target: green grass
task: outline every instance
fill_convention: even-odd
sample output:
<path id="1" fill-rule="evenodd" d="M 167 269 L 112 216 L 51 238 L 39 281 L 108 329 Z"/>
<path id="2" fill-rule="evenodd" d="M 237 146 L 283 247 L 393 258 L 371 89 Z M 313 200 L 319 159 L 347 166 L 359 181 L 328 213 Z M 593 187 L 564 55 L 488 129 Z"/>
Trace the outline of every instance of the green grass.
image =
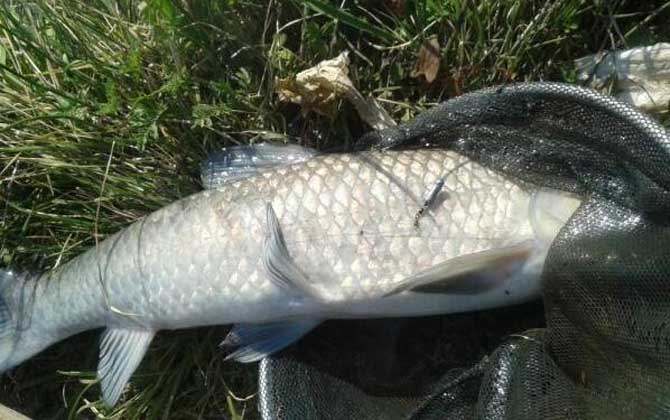
<path id="1" fill-rule="evenodd" d="M 324 150 L 346 150 L 366 128 L 349 105 L 341 102 L 334 118 L 302 113 L 296 106 L 278 102 L 274 83 L 346 50 L 351 51 L 351 78 L 363 93 L 375 95 L 397 121 L 406 120 L 440 100 L 486 85 L 524 80 L 574 80 L 571 60 L 589 52 L 656 40 L 669 9 L 657 12 L 666 2 L 631 3 L 593 0 L 481 0 L 405 1 L 402 10 L 391 10 L 392 1 L 351 1 L 343 8 L 321 0 L 257 2 L 228 0 L 64 1 L 3 1 L 0 9 L 0 256 L 2 265 L 34 270 L 46 270 L 73 257 L 107 235 L 174 200 L 199 190 L 198 167 L 205 154 L 226 145 L 271 139 L 295 142 Z M 222 328 L 160 333 L 134 379 L 124 401 L 113 410 L 103 409 L 95 381 L 97 332 L 72 338 L 19 367 L 2 380 L 2 401 L 36 418 L 200 418 L 206 415 L 233 418 L 255 418 L 255 367 L 224 363 L 217 345 L 226 331 Z M 440 42 L 441 70 L 432 85 L 410 76 L 421 42 L 434 34 Z"/>

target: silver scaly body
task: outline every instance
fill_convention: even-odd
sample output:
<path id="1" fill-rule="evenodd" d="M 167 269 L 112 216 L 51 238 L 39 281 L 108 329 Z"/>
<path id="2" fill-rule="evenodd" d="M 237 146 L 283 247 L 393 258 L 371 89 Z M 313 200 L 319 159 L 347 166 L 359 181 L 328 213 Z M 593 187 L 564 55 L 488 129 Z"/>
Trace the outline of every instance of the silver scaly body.
<path id="1" fill-rule="evenodd" d="M 540 295 L 539 276 L 548 245 L 579 202 L 561 193 L 538 191 L 517 183 L 449 151 L 419 150 L 320 155 L 301 163 L 279 167 L 182 199 L 148 216 L 100 243 L 98 247 L 39 277 L 25 279 L 5 273 L 3 280 L 5 307 L 11 315 L 0 331 L 0 366 L 4 371 L 53 343 L 84 330 L 105 326 L 99 371 L 106 402 L 114 405 L 157 330 L 218 324 L 239 324 L 226 341 L 241 348 L 232 357 L 242 361 L 256 360 L 291 343 L 324 319 L 421 315 L 468 311 L 521 302 Z M 422 217 L 416 217 L 428 194 L 434 194 Z M 432 189 L 442 178 L 445 184 L 437 193 Z M 459 271 L 449 261 L 468 269 Z"/>

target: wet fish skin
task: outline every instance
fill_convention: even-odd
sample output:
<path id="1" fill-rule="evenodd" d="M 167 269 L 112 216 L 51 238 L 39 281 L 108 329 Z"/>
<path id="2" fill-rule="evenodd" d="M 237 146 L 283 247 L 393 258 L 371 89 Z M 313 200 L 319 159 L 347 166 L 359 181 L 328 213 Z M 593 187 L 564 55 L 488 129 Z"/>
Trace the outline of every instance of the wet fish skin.
<path id="1" fill-rule="evenodd" d="M 321 155 L 299 164 L 282 167 L 190 196 L 145 217 L 80 256 L 54 270 L 34 278 L 6 272 L 0 281 L 9 318 L 0 325 L 0 369 L 7 370 L 53 343 L 86 329 L 106 327 L 99 370 L 107 403 L 113 406 L 156 331 L 205 325 L 274 323 L 295 340 L 306 331 L 291 329 L 292 322 L 302 323 L 307 331 L 323 319 L 434 314 L 472 310 L 521 302 L 539 295 L 539 277 L 544 255 L 557 229 L 538 229 L 537 210 L 532 208 L 534 192 L 451 151 L 417 150 Z M 511 246 L 526 241 L 533 244 L 531 258 L 500 274 L 499 286 L 475 294 L 419 293 L 409 290 L 390 295 L 401 282 L 452 258 Z M 272 279 L 263 263 L 269 232 L 268 208 L 274 213 L 290 259 L 304 274 L 310 290 L 297 284 L 281 285 Z M 442 193 L 415 224 L 416 216 L 428 191 L 447 173 Z M 247 360 L 257 359 L 260 350 L 282 348 L 265 336 L 271 342 L 257 347 Z M 241 328 L 234 334 L 259 340 L 258 331 Z M 575 202 L 573 198 L 556 195 L 557 201 Z"/>

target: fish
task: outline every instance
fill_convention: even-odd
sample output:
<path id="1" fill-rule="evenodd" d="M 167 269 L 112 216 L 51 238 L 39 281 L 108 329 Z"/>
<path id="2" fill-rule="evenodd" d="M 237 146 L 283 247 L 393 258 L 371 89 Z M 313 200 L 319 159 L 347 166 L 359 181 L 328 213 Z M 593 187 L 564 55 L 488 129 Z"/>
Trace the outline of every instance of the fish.
<path id="1" fill-rule="evenodd" d="M 226 167 L 213 185 L 144 217 L 75 258 L 47 272 L 36 274 L 5 270 L 0 275 L 0 371 L 5 372 L 49 346 L 85 330 L 103 328 L 97 372 L 104 402 L 114 407 L 158 331 L 231 323 L 233 327 L 222 342 L 230 358 L 245 363 L 259 360 L 295 342 L 325 320 L 413 316 L 464 312 L 520 303 L 540 296 L 542 266 L 552 241 L 582 201 L 577 195 L 541 188 L 506 177 L 454 151 L 438 149 L 394 150 L 322 154 L 288 151 L 299 158 L 277 159 L 280 163 L 240 172 Z M 269 154 L 282 157 L 280 147 Z"/>

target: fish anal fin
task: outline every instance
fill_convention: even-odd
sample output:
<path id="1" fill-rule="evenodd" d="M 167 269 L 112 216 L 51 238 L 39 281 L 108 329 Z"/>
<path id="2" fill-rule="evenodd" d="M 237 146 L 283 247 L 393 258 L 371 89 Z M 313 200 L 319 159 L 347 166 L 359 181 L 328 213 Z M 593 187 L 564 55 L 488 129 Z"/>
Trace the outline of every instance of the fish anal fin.
<path id="1" fill-rule="evenodd" d="M 117 328 L 109 328 L 103 334 L 100 349 L 100 360 L 98 368 L 98 376 L 100 380 L 104 403 L 108 406 L 113 407 L 119 399 L 126 384 L 140 363 L 150 344 L 156 331 L 145 329 Z"/>
<path id="2" fill-rule="evenodd" d="M 260 360 L 283 349 L 298 340 L 322 322 L 320 319 L 298 319 L 289 321 L 258 324 L 236 324 L 221 344 L 222 347 L 233 347 L 237 349 L 226 356 L 226 360 L 232 359 L 242 363 L 248 363 Z"/>
<path id="3" fill-rule="evenodd" d="M 429 293 L 477 294 L 491 289 L 495 287 L 526 263 L 535 249 L 534 241 L 530 240 L 510 246 L 477 252 L 456 257 L 425 270 L 400 282 L 396 288 L 389 292 L 386 296 L 394 295 L 404 291 L 409 291 Z"/>

